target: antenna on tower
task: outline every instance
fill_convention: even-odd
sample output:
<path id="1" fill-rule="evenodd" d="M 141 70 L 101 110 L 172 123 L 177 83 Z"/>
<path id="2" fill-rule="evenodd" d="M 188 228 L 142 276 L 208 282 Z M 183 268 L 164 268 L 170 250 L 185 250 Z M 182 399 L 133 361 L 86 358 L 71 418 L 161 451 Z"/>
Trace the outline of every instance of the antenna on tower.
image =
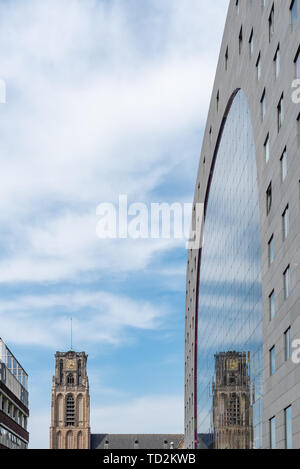
<path id="1" fill-rule="evenodd" d="M 71 322 L 70 327 L 70 345 L 71 345 L 70 349 L 71 351 L 73 350 L 72 347 L 72 316 L 70 319 L 70 324 Z"/>

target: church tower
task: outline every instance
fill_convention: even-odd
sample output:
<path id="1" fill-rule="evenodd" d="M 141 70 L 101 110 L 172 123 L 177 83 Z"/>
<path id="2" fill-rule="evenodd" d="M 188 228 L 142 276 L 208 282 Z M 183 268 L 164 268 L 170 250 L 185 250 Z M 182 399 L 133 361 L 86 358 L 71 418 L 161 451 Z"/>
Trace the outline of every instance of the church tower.
<path id="1" fill-rule="evenodd" d="M 215 355 L 215 363 L 216 371 L 215 382 L 213 385 L 213 421 L 214 427 L 215 449 L 253 449 L 253 411 L 251 403 L 251 391 L 249 371 L 250 354 L 239 352 L 226 352 Z"/>
<path id="2" fill-rule="evenodd" d="M 52 382 L 51 426 L 50 429 L 50 449 L 90 449 L 90 405 L 89 386 L 87 372 L 87 355 L 83 352 L 78 353 L 71 350 L 68 352 L 56 352 L 55 356 L 56 362 L 55 375 Z"/>

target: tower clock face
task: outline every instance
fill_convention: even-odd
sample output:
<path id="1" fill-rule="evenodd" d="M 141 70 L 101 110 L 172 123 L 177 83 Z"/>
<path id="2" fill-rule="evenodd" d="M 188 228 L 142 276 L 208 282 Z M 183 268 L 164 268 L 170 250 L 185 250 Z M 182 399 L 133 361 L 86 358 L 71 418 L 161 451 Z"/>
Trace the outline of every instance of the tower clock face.
<path id="1" fill-rule="evenodd" d="M 238 362 L 235 360 L 230 360 L 229 363 L 229 370 L 233 371 L 237 371 L 238 369 Z"/>
<path id="2" fill-rule="evenodd" d="M 69 369 L 73 369 L 71 370 L 75 369 L 76 365 L 76 361 L 75 360 L 71 360 L 69 358 L 66 362 L 66 367 Z"/>

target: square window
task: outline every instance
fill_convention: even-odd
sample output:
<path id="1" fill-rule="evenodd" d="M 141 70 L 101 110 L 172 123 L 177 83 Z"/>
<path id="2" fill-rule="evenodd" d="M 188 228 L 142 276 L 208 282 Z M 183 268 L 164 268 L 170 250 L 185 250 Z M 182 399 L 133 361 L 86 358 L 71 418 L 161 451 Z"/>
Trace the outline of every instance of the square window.
<path id="1" fill-rule="evenodd" d="M 293 0 L 290 7 L 291 19 L 291 24 L 292 30 L 293 30 L 296 24 L 298 15 L 298 4 L 297 6 L 298 0 Z"/>
<path id="2" fill-rule="evenodd" d="M 300 79 L 300 46 L 294 61 L 295 63 L 295 71 L 296 79 Z"/>
<path id="3" fill-rule="evenodd" d="M 286 149 L 285 149 L 281 157 L 281 161 L 280 159 L 281 165 L 281 178 L 282 182 L 284 182 L 286 178 L 287 174 L 287 154 Z"/>
<path id="4" fill-rule="evenodd" d="M 267 214 L 268 216 L 271 210 L 272 204 L 272 184 L 271 182 L 267 190 L 266 195 L 266 208 Z"/>
<path id="5" fill-rule="evenodd" d="M 259 81 L 261 77 L 261 54 L 259 54 L 256 64 L 257 74 L 257 80 Z"/>
<path id="6" fill-rule="evenodd" d="M 239 35 L 239 53 L 240 55 L 242 51 L 243 39 L 243 28 L 241 27 Z"/>
<path id="7" fill-rule="evenodd" d="M 269 297 L 269 304 L 270 320 L 274 320 L 273 319 L 275 316 L 275 294 L 274 290 L 273 290 Z"/>
<path id="8" fill-rule="evenodd" d="M 289 327 L 286 331 L 284 335 L 285 345 L 285 361 L 288 361 L 291 357 L 291 352 L 292 348 L 291 343 L 291 328 Z"/>
<path id="9" fill-rule="evenodd" d="M 225 69 L 227 72 L 228 68 L 229 52 L 228 46 L 225 53 Z"/>
<path id="10" fill-rule="evenodd" d="M 275 78 L 277 79 L 279 75 L 280 69 L 280 47 L 278 44 L 278 47 L 276 51 L 276 53 L 274 57 L 274 64 Z"/>
<path id="11" fill-rule="evenodd" d="M 269 134 L 268 135 L 264 144 L 265 160 L 267 164 L 270 158 L 270 149 Z"/>
<path id="12" fill-rule="evenodd" d="M 270 43 L 274 32 L 274 4 L 273 4 L 269 17 L 269 41 Z"/>
<path id="13" fill-rule="evenodd" d="M 283 241 L 287 239 L 289 232 L 289 207 L 288 205 L 283 213 L 282 218 L 283 236 Z"/>
<path id="14" fill-rule="evenodd" d="M 252 29 L 249 40 L 249 52 L 250 58 L 252 57 L 254 49 L 254 36 L 253 29 Z"/>
<path id="15" fill-rule="evenodd" d="M 284 99 L 283 93 L 282 95 L 279 102 L 277 107 L 278 123 L 278 132 L 279 132 L 282 126 L 284 119 L 284 106 L 283 97 Z"/>
<path id="16" fill-rule="evenodd" d="M 285 271 L 283 275 L 284 279 L 284 295 L 286 301 L 289 298 L 290 294 L 290 266 L 288 266 L 288 267 Z"/>
<path id="17" fill-rule="evenodd" d="M 274 237 L 272 236 L 268 244 L 268 253 L 269 261 L 269 265 L 270 267 L 273 263 L 274 259 Z"/>
<path id="18" fill-rule="evenodd" d="M 260 103 L 261 103 L 261 120 L 263 121 L 265 117 L 266 111 L 266 92 L 264 89 L 263 95 L 262 95 Z"/>
<path id="19" fill-rule="evenodd" d="M 273 346 L 270 350 L 269 355 L 270 353 L 270 374 L 271 376 L 275 374 L 276 370 L 275 350 L 275 346 Z"/>
<path id="20" fill-rule="evenodd" d="M 292 423 L 292 406 L 289 406 L 289 407 L 285 409 L 285 448 L 288 449 L 293 449 L 293 442 Z"/>

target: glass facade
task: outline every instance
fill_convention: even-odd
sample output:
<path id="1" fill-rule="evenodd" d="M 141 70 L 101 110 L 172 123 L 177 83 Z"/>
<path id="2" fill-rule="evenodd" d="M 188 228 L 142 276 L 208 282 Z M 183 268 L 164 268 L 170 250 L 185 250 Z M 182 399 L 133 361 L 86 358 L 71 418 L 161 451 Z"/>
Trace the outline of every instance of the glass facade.
<path id="1" fill-rule="evenodd" d="M 226 120 L 216 159 L 206 207 L 198 293 L 197 368 L 197 433 L 204 435 L 210 442 L 210 447 L 221 449 L 238 449 L 261 448 L 262 444 L 262 301 L 261 278 L 261 256 L 257 176 L 255 148 L 249 107 L 245 94 L 240 90 L 235 96 Z"/>
<path id="2" fill-rule="evenodd" d="M 28 407 L 28 375 L 24 370 L 11 352 L 2 340 L 0 338 L 0 379 L 13 393 L 20 401 Z"/>

